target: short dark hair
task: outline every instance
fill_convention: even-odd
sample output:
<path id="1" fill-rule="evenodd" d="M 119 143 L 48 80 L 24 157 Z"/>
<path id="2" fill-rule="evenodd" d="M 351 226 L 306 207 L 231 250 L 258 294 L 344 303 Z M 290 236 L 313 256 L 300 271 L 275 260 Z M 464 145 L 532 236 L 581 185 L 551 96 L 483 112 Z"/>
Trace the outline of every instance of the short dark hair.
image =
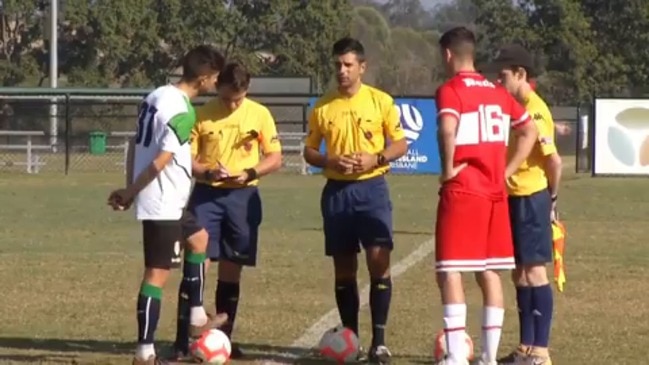
<path id="1" fill-rule="evenodd" d="M 470 30 L 462 25 L 449 30 L 442 35 L 439 40 L 439 44 L 443 49 L 447 49 L 456 54 L 466 56 L 472 56 L 475 50 L 476 40 L 475 34 Z"/>
<path id="2" fill-rule="evenodd" d="M 532 77 L 538 76 L 536 64 L 534 57 L 526 48 L 519 44 L 513 43 L 515 44 L 509 44 L 504 46 L 499 49 L 498 54 L 493 62 L 494 66 L 491 68 L 509 68 L 512 72 L 516 72 L 522 67 L 526 72 L 528 79 Z"/>
<path id="3" fill-rule="evenodd" d="M 365 52 L 363 44 L 358 40 L 354 38 L 348 37 L 344 37 L 335 42 L 332 48 L 332 55 L 336 56 L 340 56 L 349 53 L 353 53 L 357 56 L 360 61 L 365 61 Z"/>
<path id="4" fill-rule="evenodd" d="M 243 91 L 248 89 L 250 84 L 251 79 L 251 75 L 247 69 L 244 65 L 238 62 L 231 62 L 226 65 L 220 73 L 218 77 L 217 82 L 218 87 L 226 86 L 229 87 L 235 91 Z"/>
<path id="5" fill-rule="evenodd" d="M 182 79 L 186 81 L 193 81 L 202 76 L 208 75 L 222 70 L 225 64 L 225 57 L 217 50 L 213 47 L 208 45 L 200 45 L 190 50 L 184 57 L 182 61 Z"/>

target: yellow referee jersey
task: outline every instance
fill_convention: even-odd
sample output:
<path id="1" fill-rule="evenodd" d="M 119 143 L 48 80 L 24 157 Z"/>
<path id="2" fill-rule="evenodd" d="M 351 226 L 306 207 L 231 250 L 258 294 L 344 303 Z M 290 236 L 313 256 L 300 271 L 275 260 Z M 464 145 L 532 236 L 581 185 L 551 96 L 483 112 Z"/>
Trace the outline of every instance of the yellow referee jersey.
<path id="1" fill-rule="evenodd" d="M 244 169 L 255 167 L 260 161 L 261 154 L 281 152 L 281 145 L 274 120 L 268 108 L 256 102 L 246 98 L 236 110 L 231 111 L 217 98 L 196 109 L 196 123 L 192 133 L 191 143 L 192 155 L 200 163 L 211 169 L 217 169 L 219 161 L 228 170 L 231 176 L 240 175 Z M 198 177 L 197 182 L 225 188 L 241 187 L 241 185 L 228 182 L 207 182 Z M 249 181 L 246 186 L 258 185 L 258 180 Z"/>
<path id="2" fill-rule="evenodd" d="M 532 118 L 537 127 L 539 134 L 538 140 L 528 158 L 507 181 L 508 194 L 512 196 L 528 196 L 547 188 L 548 184 L 545 168 L 546 157 L 557 152 L 554 133 L 554 124 L 551 113 L 546 103 L 535 92 L 531 92 L 523 104 Z M 511 133 L 508 148 L 508 158 L 514 151 L 515 144 L 513 140 L 515 134 Z"/>
<path id="3" fill-rule="evenodd" d="M 309 131 L 305 142 L 306 146 L 318 150 L 324 139 L 327 153 L 339 156 L 363 152 L 378 154 L 386 148 L 386 137 L 394 141 L 404 139 L 405 135 L 400 124 L 399 116 L 392 97 L 386 93 L 367 85 L 362 85 L 359 91 L 351 97 L 343 96 L 336 90 L 326 94 L 318 100 L 309 117 Z M 323 173 L 326 178 L 337 180 L 362 180 L 385 174 L 390 166 L 381 166 L 368 172 L 345 175 L 325 167 Z"/>

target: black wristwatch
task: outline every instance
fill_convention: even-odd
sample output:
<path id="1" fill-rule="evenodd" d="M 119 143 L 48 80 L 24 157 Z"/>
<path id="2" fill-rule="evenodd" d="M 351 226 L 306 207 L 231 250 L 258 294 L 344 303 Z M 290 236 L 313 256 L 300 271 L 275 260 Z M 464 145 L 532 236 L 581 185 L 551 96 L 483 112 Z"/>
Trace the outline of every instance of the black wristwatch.
<path id="1" fill-rule="evenodd" d="M 558 198 L 558 194 L 553 195 L 551 196 L 551 200 L 552 202 L 556 202 Z"/>
<path id="2" fill-rule="evenodd" d="M 247 175 L 247 179 L 246 182 L 249 182 L 254 180 L 257 179 L 258 175 L 256 170 L 253 168 L 249 168 L 244 170 L 245 171 Z"/>
<path id="3" fill-rule="evenodd" d="M 379 153 L 378 155 L 377 153 L 377 162 L 378 166 L 382 166 L 386 164 L 386 158 L 383 154 Z"/>

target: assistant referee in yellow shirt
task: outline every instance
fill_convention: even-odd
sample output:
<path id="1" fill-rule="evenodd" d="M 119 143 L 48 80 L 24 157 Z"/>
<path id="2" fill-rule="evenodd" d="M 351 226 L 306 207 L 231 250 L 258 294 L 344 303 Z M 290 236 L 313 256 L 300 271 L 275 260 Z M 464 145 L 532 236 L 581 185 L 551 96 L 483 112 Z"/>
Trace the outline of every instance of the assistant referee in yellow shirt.
<path id="1" fill-rule="evenodd" d="M 535 77 L 534 60 L 530 53 L 520 45 L 513 44 L 502 47 L 493 67 L 498 70 L 501 83 L 527 110 L 539 130 L 539 138 L 528 158 L 507 181 L 509 209 L 516 263 L 513 275 L 519 312 L 520 340 L 518 349 L 498 363 L 526 363 L 544 365 L 552 365 L 548 349 L 553 310 L 553 291 L 549 281 L 546 266 L 553 261 L 551 220 L 556 219 L 555 210 L 561 174 L 561 160 L 554 142 L 554 123 L 549 108 L 539 95 L 534 92 L 529 82 L 530 77 Z M 509 146 L 516 145 L 510 141 Z"/>
<path id="2" fill-rule="evenodd" d="M 230 62 L 220 73 L 217 80 L 217 98 L 196 109 L 197 117 L 191 140 L 192 154 L 195 160 L 193 170 L 196 181 L 188 206 L 201 226 L 207 230 L 209 237 L 207 256 L 211 261 L 218 261 L 218 281 L 216 291 L 216 313 L 227 313 L 229 322 L 221 330 L 231 337 L 239 299 L 242 266 L 255 266 L 257 257 L 258 229 L 262 219 L 262 205 L 257 186 L 259 178 L 279 169 L 282 163 L 281 146 L 274 120 L 268 108 L 246 97 L 251 77 L 244 65 Z M 183 350 L 187 340 L 179 321 L 176 343 L 176 351 Z M 238 346 L 233 345 L 231 358 L 240 358 L 242 354 Z M 179 303 L 179 320 L 182 315 Z"/>
<path id="3" fill-rule="evenodd" d="M 388 171 L 390 162 L 404 155 L 407 151 L 407 144 L 392 97 L 377 89 L 363 84 L 361 78 L 366 68 L 364 49 L 360 41 L 350 38 L 344 38 L 334 43 L 332 53 L 337 73 L 338 88 L 318 100 L 309 118 L 309 130 L 304 149 L 305 160 L 311 165 L 323 168 L 327 182 L 322 192 L 321 203 L 325 240 L 325 254 L 333 257 L 335 273 L 335 292 L 338 309 L 343 325 L 358 334 L 358 320 L 359 302 L 357 282 L 357 257 L 361 245 L 365 248 L 367 264 L 371 279 L 370 303 L 372 322 L 372 346 L 369 353 L 370 363 L 388 363 L 391 353 L 385 345 L 384 334 L 391 299 L 390 254 L 393 247 L 392 222 L 392 206 L 387 183 L 384 176 Z M 323 139 L 326 147 L 325 155 L 318 152 Z M 386 146 L 386 136 L 390 142 Z"/>

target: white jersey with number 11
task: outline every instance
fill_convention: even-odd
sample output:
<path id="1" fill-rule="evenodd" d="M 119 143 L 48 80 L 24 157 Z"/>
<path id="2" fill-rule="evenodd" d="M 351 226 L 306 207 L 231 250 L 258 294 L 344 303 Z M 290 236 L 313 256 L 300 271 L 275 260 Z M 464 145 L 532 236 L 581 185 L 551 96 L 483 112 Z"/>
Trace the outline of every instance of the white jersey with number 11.
<path id="1" fill-rule="evenodd" d="M 150 165 L 160 152 L 165 151 L 173 153 L 173 159 L 159 174 L 159 175 L 138 194 L 135 201 L 137 220 L 179 220 L 187 203 L 191 191 L 192 177 L 192 161 L 190 145 L 190 135 L 196 119 L 195 112 L 188 97 L 183 91 L 172 85 L 168 85 L 157 88 L 146 97 L 140 106 L 137 124 L 137 132 L 135 140 L 135 149 L 133 178 L 135 179 Z"/>

